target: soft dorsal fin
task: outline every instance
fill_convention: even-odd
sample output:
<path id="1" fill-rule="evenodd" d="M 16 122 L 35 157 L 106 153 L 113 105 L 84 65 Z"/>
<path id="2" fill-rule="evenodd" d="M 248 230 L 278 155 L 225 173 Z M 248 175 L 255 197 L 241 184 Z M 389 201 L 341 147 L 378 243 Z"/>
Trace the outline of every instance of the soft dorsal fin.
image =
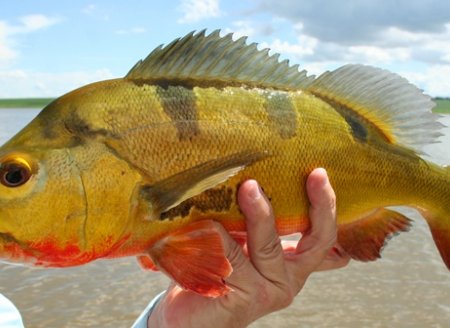
<path id="1" fill-rule="evenodd" d="M 419 153 L 422 146 L 436 141 L 442 134 L 438 131 L 443 125 L 437 121 L 438 115 L 433 115 L 431 111 L 435 104 L 430 97 L 423 94 L 420 90 L 398 75 L 382 69 L 361 65 L 346 65 L 336 70 L 324 73 L 314 80 L 306 90 L 330 103 L 345 116 L 349 116 L 357 124 L 368 128 L 378 136 L 389 143 L 405 146 Z"/>
<path id="2" fill-rule="evenodd" d="M 314 77 L 307 77 L 305 70 L 298 71 L 298 65 L 290 66 L 288 60 L 279 61 L 279 54 L 268 56 L 269 49 L 258 50 L 255 43 L 246 45 L 246 36 L 234 41 L 231 33 L 220 38 L 220 31 L 217 30 L 206 36 L 204 30 L 196 34 L 192 32 L 181 38 L 175 40 L 164 47 L 162 45 L 153 50 L 146 59 L 137 63 L 124 78 L 139 81 L 161 81 L 179 83 L 190 83 L 194 85 L 199 85 L 207 83 L 226 85 L 242 85 L 285 90 L 297 90 L 310 84 Z"/>

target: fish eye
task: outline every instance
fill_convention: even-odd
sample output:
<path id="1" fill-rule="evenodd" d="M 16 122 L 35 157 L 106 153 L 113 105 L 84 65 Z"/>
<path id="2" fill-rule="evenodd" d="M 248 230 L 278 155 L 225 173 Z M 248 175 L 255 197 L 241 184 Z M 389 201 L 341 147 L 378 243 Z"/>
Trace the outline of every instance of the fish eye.
<path id="1" fill-rule="evenodd" d="M 26 183 L 30 179 L 32 175 L 32 171 L 31 167 L 25 160 L 21 159 L 11 159 L 13 160 L 8 160 L 0 164 L 0 183 L 7 187 L 17 187 L 22 185 Z"/>

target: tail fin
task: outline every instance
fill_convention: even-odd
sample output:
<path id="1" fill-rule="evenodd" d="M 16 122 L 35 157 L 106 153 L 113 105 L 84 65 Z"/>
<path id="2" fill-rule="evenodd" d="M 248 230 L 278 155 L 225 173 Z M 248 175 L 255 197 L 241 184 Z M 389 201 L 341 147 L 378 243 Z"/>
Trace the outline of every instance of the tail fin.
<path id="1" fill-rule="evenodd" d="M 450 184 L 449 182 L 446 194 L 442 196 L 444 200 L 436 209 L 429 210 L 419 209 L 419 210 L 422 215 L 426 220 L 430 228 L 433 238 L 442 258 L 446 265 L 450 271 Z M 443 168 L 447 172 L 448 181 L 450 181 L 450 166 L 448 166 Z"/>

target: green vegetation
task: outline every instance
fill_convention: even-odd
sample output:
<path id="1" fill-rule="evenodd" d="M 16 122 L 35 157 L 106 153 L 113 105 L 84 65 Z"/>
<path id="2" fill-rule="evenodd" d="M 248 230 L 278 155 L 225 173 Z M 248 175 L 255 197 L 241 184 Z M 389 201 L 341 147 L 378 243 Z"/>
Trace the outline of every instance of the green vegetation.
<path id="1" fill-rule="evenodd" d="M 0 108 L 43 108 L 53 100 L 53 98 L 20 98 L 16 99 L 0 99 Z M 434 99 L 436 106 L 433 111 L 437 113 L 441 113 L 450 114 L 450 98 L 445 98 L 439 97 Z"/>
<path id="2" fill-rule="evenodd" d="M 15 99 L 0 99 L 0 108 L 43 108 L 53 100 L 53 98 L 19 98 Z"/>
<path id="3" fill-rule="evenodd" d="M 433 111 L 437 113 L 439 113 L 450 114 L 450 98 L 435 98 L 434 101 L 436 102 L 436 106 Z"/>

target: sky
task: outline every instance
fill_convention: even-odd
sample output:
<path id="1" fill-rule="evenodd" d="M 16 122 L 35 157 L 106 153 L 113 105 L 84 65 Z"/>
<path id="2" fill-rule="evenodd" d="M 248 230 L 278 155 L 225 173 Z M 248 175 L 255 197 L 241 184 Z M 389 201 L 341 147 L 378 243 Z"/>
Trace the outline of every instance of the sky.
<path id="1" fill-rule="evenodd" d="M 124 76 L 139 59 L 144 58 L 158 45 L 165 44 L 194 30 L 211 32 L 219 28 L 223 34 L 234 33 L 235 37 L 248 36 L 248 43 L 260 43 L 259 49 L 270 48 L 273 54 L 280 53 L 282 59 L 289 59 L 292 64 L 298 64 L 309 73 L 317 75 L 348 63 L 368 64 L 388 69 L 403 76 L 432 96 L 450 97 L 450 1 L 446 0 L 272 0 L 180 0 L 176 1 L 112 0 L 73 1 L 65 0 L 0 0 L 0 98 L 35 97 L 55 97 L 91 82 Z"/>

